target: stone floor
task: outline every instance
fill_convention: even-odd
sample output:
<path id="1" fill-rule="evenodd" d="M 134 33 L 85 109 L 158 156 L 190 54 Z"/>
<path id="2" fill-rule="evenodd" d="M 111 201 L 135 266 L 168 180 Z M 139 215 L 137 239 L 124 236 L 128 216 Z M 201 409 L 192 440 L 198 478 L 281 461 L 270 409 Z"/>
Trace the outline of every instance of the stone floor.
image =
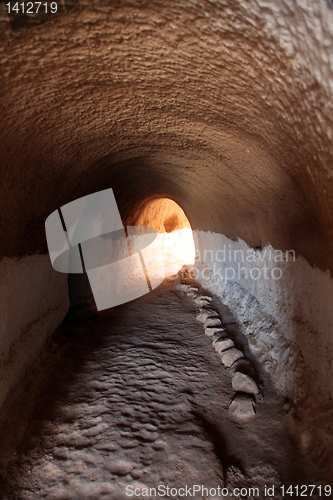
<path id="1" fill-rule="evenodd" d="M 32 408 L 28 415 L 24 410 L 24 396 L 16 405 L 15 417 L 3 427 L 0 454 L 7 457 L 6 470 L 2 470 L 0 491 L 3 499 L 18 500 L 53 499 L 62 500 L 105 499 L 120 500 L 128 498 L 184 498 L 179 488 L 198 486 L 208 488 L 186 497 L 201 499 L 233 498 L 234 487 L 246 487 L 241 498 L 265 498 L 264 487 L 275 487 L 274 498 L 279 498 L 279 485 L 300 482 L 307 471 L 288 435 L 284 421 L 283 400 L 276 395 L 269 381 L 251 356 L 245 340 L 240 335 L 229 311 L 215 297 L 208 305 L 216 311 L 238 347 L 244 352 L 243 362 L 252 364 L 260 392 L 255 398 L 255 413 L 251 418 L 238 419 L 228 410 L 234 391 L 232 385 L 233 370 L 222 365 L 220 355 L 212 345 L 212 338 L 206 335 L 202 324 L 196 319 L 200 308 L 193 298 L 177 292 L 177 280 L 166 279 L 159 288 L 139 299 L 89 318 L 64 324 L 56 333 L 57 351 L 53 368 L 48 369 L 42 390 L 35 390 L 26 405 Z M 226 488 L 222 497 L 217 487 Z M 248 489 L 258 487 L 259 494 Z M 160 491 L 148 490 L 160 486 Z"/>

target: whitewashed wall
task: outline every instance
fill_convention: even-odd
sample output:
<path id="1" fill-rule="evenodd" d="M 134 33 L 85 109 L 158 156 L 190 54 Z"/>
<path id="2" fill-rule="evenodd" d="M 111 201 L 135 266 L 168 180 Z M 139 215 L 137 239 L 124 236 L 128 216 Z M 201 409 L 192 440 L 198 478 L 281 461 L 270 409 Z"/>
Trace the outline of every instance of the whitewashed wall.
<path id="1" fill-rule="evenodd" d="M 197 244 L 197 256 L 212 272 L 202 270 L 201 280 L 207 287 L 228 301 L 238 316 L 243 318 L 242 323 L 250 319 L 249 325 L 245 329 L 254 351 L 268 363 L 269 370 L 277 377 L 277 386 L 286 393 L 295 391 L 290 382 L 282 381 L 285 364 L 293 365 L 295 356 L 299 357 L 312 372 L 322 396 L 329 400 L 333 394 L 333 367 L 331 362 L 333 351 L 333 282 L 328 271 L 324 272 L 309 265 L 305 259 L 296 256 L 292 251 L 287 253 L 275 250 L 269 246 L 261 250 L 254 250 L 241 240 L 233 241 L 220 234 L 198 231 L 195 237 Z"/>

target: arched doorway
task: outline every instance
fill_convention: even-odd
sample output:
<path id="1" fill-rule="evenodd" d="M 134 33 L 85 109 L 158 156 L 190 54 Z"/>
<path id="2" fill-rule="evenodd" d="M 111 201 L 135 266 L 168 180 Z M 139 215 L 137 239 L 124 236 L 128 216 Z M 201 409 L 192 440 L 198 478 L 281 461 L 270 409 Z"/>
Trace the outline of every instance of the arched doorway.
<path id="1" fill-rule="evenodd" d="M 190 222 L 181 207 L 174 201 L 165 197 L 151 200 L 147 202 L 133 220 L 133 225 L 140 226 L 148 226 L 154 228 L 159 234 L 159 239 L 160 243 L 158 250 L 164 257 L 165 270 L 167 276 L 176 273 L 185 264 L 194 264 L 195 254 L 195 247 Z"/>

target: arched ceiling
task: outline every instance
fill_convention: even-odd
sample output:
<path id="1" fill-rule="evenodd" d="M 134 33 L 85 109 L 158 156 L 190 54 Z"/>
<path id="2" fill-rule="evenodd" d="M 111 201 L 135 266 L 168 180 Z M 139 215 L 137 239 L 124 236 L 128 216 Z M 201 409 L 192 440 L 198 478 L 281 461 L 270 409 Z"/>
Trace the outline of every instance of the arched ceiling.
<path id="1" fill-rule="evenodd" d="M 326 19 L 333 21 L 333 12 L 324 1 L 314 10 L 309 1 L 284 0 L 279 8 L 264 1 L 241 2 L 232 0 L 200 1 L 141 0 L 97 1 L 80 0 L 79 5 L 64 17 L 16 35 L 12 34 L 3 8 L 1 14 L 0 102 L 1 214 L 0 256 L 18 256 L 47 251 L 44 230 L 45 219 L 56 208 L 76 198 L 109 187 L 114 189 L 124 224 L 149 197 L 167 196 L 180 203 L 194 228 L 224 233 L 230 238 L 241 238 L 253 246 L 269 244 L 276 248 L 293 249 L 319 267 L 333 269 L 332 246 L 332 94 L 327 76 L 333 75 L 327 40 L 333 41 L 333 32 L 317 35 L 308 30 L 310 14 L 315 28 Z M 318 74 L 314 60 L 325 69 Z M 277 24 L 270 28 L 267 19 Z"/>

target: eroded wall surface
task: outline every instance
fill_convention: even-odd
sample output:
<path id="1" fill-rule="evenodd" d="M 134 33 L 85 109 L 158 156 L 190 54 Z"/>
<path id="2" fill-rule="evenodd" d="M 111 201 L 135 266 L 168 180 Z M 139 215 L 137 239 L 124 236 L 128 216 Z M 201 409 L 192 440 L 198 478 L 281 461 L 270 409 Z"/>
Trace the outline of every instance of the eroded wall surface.
<path id="1" fill-rule="evenodd" d="M 332 63 L 331 54 L 333 10 L 326 1 L 290 0 L 273 4 L 262 0 L 243 3 L 233 1 L 203 2 L 124 2 L 113 5 L 106 1 L 91 3 L 83 0 L 69 14 L 42 26 L 15 36 L 11 32 L 3 9 L 1 46 L 2 101 L 1 146 L 2 168 L 5 173 L 1 196 L 2 225 L 1 255 L 10 256 L 46 250 L 44 222 L 49 213 L 69 201 L 108 186 L 113 187 L 124 219 L 130 218 L 136 206 L 149 196 L 164 195 L 179 201 L 196 229 L 219 232 L 233 238 L 240 238 L 254 246 L 270 244 L 275 248 L 294 249 L 312 264 L 332 269 L 332 176 Z"/>
<path id="2" fill-rule="evenodd" d="M 290 428 L 304 453 L 312 455 L 315 461 L 321 464 L 330 472 L 332 465 L 331 449 L 333 442 L 331 426 L 333 409 L 332 401 L 333 387 L 332 383 L 333 377 L 332 357 L 333 345 L 332 335 L 333 321 L 333 282 L 329 273 L 313 267 L 301 256 L 297 257 L 293 251 L 282 252 L 269 247 L 254 249 L 241 240 L 235 242 L 220 234 L 199 231 L 193 236 L 197 246 L 196 254 L 197 260 L 193 275 L 206 289 L 221 297 L 234 313 L 250 346 L 251 351 L 255 354 L 271 377 L 278 392 L 285 396 Z"/>
<path id="3" fill-rule="evenodd" d="M 67 284 L 67 275 L 58 273 L 52 269 L 49 257 L 44 255 L 34 255 L 19 259 L 5 258 L 0 263 L 0 377 L 0 405 L 2 404 L 12 388 L 18 383 L 25 372 L 32 364 L 35 358 L 48 336 L 52 334 L 57 326 L 61 323 L 69 307 Z"/>
<path id="4" fill-rule="evenodd" d="M 180 204 L 195 230 L 223 235 L 213 247 L 226 237 L 233 241 L 240 239 L 251 247 L 272 248 L 283 251 L 294 250 L 298 259 L 293 268 L 286 268 L 286 278 L 268 289 L 265 284 L 239 282 L 239 288 L 227 292 L 250 297 L 239 306 L 251 313 L 251 297 L 255 298 L 263 312 L 279 324 L 287 341 L 296 346 L 325 400 L 333 389 L 324 370 L 330 373 L 332 314 L 329 299 L 332 286 L 328 273 L 333 270 L 332 121 L 333 111 L 332 6 L 324 0 L 285 0 L 273 3 L 266 0 L 168 1 L 124 1 L 116 3 L 82 0 L 74 10 L 54 21 L 16 35 L 12 35 L 2 4 L 0 37 L 1 113 L 0 133 L 1 181 L 0 193 L 1 227 L 0 255 L 2 259 L 47 254 L 44 223 L 47 216 L 59 207 L 75 199 L 108 187 L 114 189 L 124 225 L 153 197 L 169 197 Z M 39 271 L 46 276 L 39 284 L 38 300 L 52 288 L 56 296 L 62 295 L 63 283 L 59 277 L 48 280 L 49 267 Z M 28 309 L 31 302 L 27 276 L 21 303 Z M 318 420 L 316 425 L 320 430 L 325 425 Z M 18 338 L 17 330 L 13 330 L 13 341 Z"/>

